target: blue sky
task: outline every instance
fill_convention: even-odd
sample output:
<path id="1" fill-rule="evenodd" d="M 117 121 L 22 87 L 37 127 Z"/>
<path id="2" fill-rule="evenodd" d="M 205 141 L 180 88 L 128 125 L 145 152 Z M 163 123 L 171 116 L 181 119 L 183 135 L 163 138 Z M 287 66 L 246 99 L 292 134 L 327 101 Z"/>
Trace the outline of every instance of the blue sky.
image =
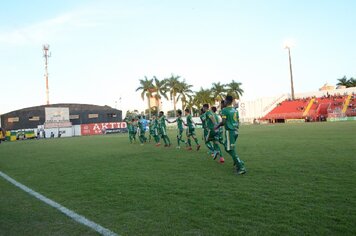
<path id="1" fill-rule="evenodd" d="M 42 44 L 49 43 L 52 54 L 49 63 L 50 103 L 86 103 L 115 106 L 115 102 L 122 98 L 117 107 L 124 110 L 131 109 L 143 110 L 146 104 L 134 90 L 139 86 L 138 79 L 155 75 L 161 79 L 173 73 L 181 76 L 197 90 L 201 87 L 208 88 L 214 82 L 228 83 L 233 79 L 242 83 L 245 91 L 244 99 L 252 99 L 267 96 L 276 96 L 290 91 L 287 51 L 283 47 L 284 41 L 291 39 L 296 43 L 291 50 L 296 93 L 314 91 L 327 82 L 334 85 L 341 76 L 356 77 L 356 26 L 356 20 L 354 16 L 356 9 L 356 1 L 346 0 L 283 1 L 279 0 L 260 1 L 224 0 L 190 0 L 171 1 L 167 0 L 95 1 L 14 1 L 3 1 L 0 10 L 0 78 L 2 86 L 2 98 L 0 104 L 0 113 L 45 103 L 44 61 L 42 55 Z M 170 109 L 172 104 L 164 101 L 164 109 Z"/>

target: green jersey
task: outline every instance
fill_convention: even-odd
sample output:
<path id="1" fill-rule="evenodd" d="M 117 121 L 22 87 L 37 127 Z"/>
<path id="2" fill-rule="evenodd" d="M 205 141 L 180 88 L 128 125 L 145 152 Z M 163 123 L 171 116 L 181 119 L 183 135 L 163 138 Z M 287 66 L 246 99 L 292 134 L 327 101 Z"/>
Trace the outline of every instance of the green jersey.
<path id="1" fill-rule="evenodd" d="M 219 114 L 214 113 L 215 118 L 218 125 L 220 123 L 222 119 L 221 120 L 221 115 Z M 220 129 L 218 130 L 221 135 L 223 131 L 223 127 L 222 126 L 218 128 Z"/>
<path id="2" fill-rule="evenodd" d="M 139 120 L 138 123 L 138 127 L 142 133 L 143 132 L 145 131 L 143 122 L 141 121 L 143 120 Z"/>
<path id="3" fill-rule="evenodd" d="M 215 114 L 210 110 L 209 110 L 205 113 L 206 117 L 206 125 L 207 129 L 215 131 L 214 130 L 216 124 L 217 126 L 217 119 L 216 114 Z"/>
<path id="4" fill-rule="evenodd" d="M 190 114 L 186 117 L 187 123 L 187 125 L 189 129 L 194 129 L 194 123 L 192 117 L 192 115 Z"/>
<path id="5" fill-rule="evenodd" d="M 151 120 L 149 124 L 149 130 L 150 134 L 153 134 L 154 132 L 154 120 Z"/>
<path id="6" fill-rule="evenodd" d="M 153 122 L 153 127 L 154 129 L 158 129 L 159 127 L 159 123 L 158 119 L 155 119 Z"/>
<path id="7" fill-rule="evenodd" d="M 132 126 L 135 133 L 137 131 L 138 125 L 137 121 L 133 121 L 135 122 L 132 122 Z"/>
<path id="8" fill-rule="evenodd" d="M 127 128 L 129 132 L 134 132 L 134 127 L 132 123 L 132 122 L 127 121 L 126 124 L 127 122 Z"/>
<path id="9" fill-rule="evenodd" d="M 180 117 L 179 117 L 176 119 L 178 127 L 179 130 L 183 130 L 183 119 Z"/>
<path id="10" fill-rule="evenodd" d="M 166 118 L 164 115 L 159 118 L 160 128 L 166 128 Z"/>
<path id="11" fill-rule="evenodd" d="M 237 110 L 233 107 L 229 106 L 230 107 L 225 107 L 222 111 L 222 118 L 225 119 L 225 125 L 224 125 L 226 130 L 237 130 L 239 125 L 239 115 Z"/>
<path id="12" fill-rule="evenodd" d="M 202 122 L 202 125 L 203 129 L 206 129 L 206 114 L 205 113 L 201 115 L 200 114 L 200 118 Z"/>

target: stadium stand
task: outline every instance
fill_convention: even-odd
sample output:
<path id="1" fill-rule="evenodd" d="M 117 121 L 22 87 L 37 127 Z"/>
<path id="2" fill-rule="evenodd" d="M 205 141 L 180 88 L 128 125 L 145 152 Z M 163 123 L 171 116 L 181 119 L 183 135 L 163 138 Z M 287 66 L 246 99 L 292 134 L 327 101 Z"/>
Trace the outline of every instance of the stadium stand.
<path id="1" fill-rule="evenodd" d="M 286 100 L 277 105 L 273 110 L 263 117 L 263 120 L 268 120 L 273 123 L 276 122 L 284 122 L 289 119 L 304 119 L 308 121 L 322 121 L 329 117 L 335 117 L 356 116 L 356 95 L 327 95 L 329 96 L 317 97 L 311 97 L 293 100 L 289 99 Z"/>

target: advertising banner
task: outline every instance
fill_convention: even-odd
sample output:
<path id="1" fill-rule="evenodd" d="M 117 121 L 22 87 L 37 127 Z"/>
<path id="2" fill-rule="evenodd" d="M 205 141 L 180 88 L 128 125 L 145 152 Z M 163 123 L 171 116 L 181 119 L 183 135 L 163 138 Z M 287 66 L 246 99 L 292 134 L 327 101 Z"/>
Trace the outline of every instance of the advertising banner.
<path id="1" fill-rule="evenodd" d="M 69 108 L 67 107 L 46 107 L 45 110 L 45 121 L 44 128 L 47 129 L 52 128 L 56 128 L 71 127 L 72 125 L 69 119 Z"/>
<path id="2" fill-rule="evenodd" d="M 327 118 L 327 121 L 331 122 L 346 121 L 352 121 L 356 120 L 356 117 L 338 117 L 340 118 L 336 117 L 330 117 L 332 118 Z"/>
<path id="3" fill-rule="evenodd" d="M 286 119 L 285 122 L 288 123 L 304 123 L 305 121 L 305 119 Z"/>
<path id="4" fill-rule="evenodd" d="M 46 122 L 54 122 L 52 123 L 63 121 L 69 121 L 69 108 L 63 107 L 46 107 L 45 110 L 45 114 Z"/>
<path id="5" fill-rule="evenodd" d="M 81 135 L 96 135 L 100 134 L 113 133 L 115 129 L 118 132 L 127 128 L 126 123 L 124 122 L 110 122 L 108 123 L 100 123 L 82 124 L 81 127 Z"/>

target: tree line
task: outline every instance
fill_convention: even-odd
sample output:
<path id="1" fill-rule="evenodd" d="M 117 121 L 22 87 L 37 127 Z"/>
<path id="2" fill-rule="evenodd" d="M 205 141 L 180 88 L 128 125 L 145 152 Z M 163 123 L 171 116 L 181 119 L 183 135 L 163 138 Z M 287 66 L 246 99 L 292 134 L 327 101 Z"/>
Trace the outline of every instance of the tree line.
<path id="1" fill-rule="evenodd" d="M 229 83 L 225 84 L 218 82 L 212 84 L 210 88 L 205 89 L 201 87 L 199 91 L 192 91 L 193 86 L 187 83 L 186 80 L 177 75 L 172 74 L 170 77 L 159 80 L 155 75 L 150 79 L 145 75 L 143 79 L 139 79 L 139 86 L 135 91 L 140 91 L 142 100 L 147 100 L 148 114 L 151 118 L 151 113 L 159 114 L 159 105 L 152 107 L 150 98 L 154 98 L 158 100 L 164 98 L 173 102 L 173 115 L 176 116 L 177 104 L 180 101 L 182 105 L 181 110 L 188 108 L 194 112 L 207 103 L 211 105 L 223 99 L 228 95 L 232 95 L 235 99 L 239 99 L 242 95 L 244 91 L 241 87 L 242 83 L 233 80 Z"/>
<path id="2" fill-rule="evenodd" d="M 241 89 L 242 83 L 233 80 L 229 83 L 223 85 L 221 82 L 213 83 L 210 88 L 204 89 L 202 86 L 199 91 L 192 91 L 193 86 L 187 83 L 186 80 L 181 78 L 181 76 L 172 74 L 170 77 L 159 80 L 155 75 L 150 79 L 145 75 L 143 79 L 139 79 L 139 86 L 135 91 L 140 91 L 142 100 L 146 99 L 148 108 L 146 113 L 151 117 L 151 113 L 158 114 L 159 112 L 159 106 L 152 106 L 150 98 L 154 98 L 159 101 L 164 98 L 173 102 L 173 116 L 176 116 L 177 104 L 180 101 L 182 105 L 181 109 L 189 108 L 193 113 L 197 113 L 199 108 L 205 103 L 212 105 L 216 102 L 224 99 L 226 95 L 230 95 L 234 97 L 234 99 L 239 99 L 244 92 L 242 88 Z M 356 79 L 352 77 L 348 78 L 345 76 L 336 80 L 338 80 L 337 86 L 356 87 Z"/>
<path id="3" fill-rule="evenodd" d="M 335 85 L 341 86 L 345 86 L 347 88 L 352 87 L 356 87 L 356 79 L 352 77 L 350 78 L 346 78 L 348 77 L 344 76 L 341 78 L 336 80 L 340 81 Z"/>

